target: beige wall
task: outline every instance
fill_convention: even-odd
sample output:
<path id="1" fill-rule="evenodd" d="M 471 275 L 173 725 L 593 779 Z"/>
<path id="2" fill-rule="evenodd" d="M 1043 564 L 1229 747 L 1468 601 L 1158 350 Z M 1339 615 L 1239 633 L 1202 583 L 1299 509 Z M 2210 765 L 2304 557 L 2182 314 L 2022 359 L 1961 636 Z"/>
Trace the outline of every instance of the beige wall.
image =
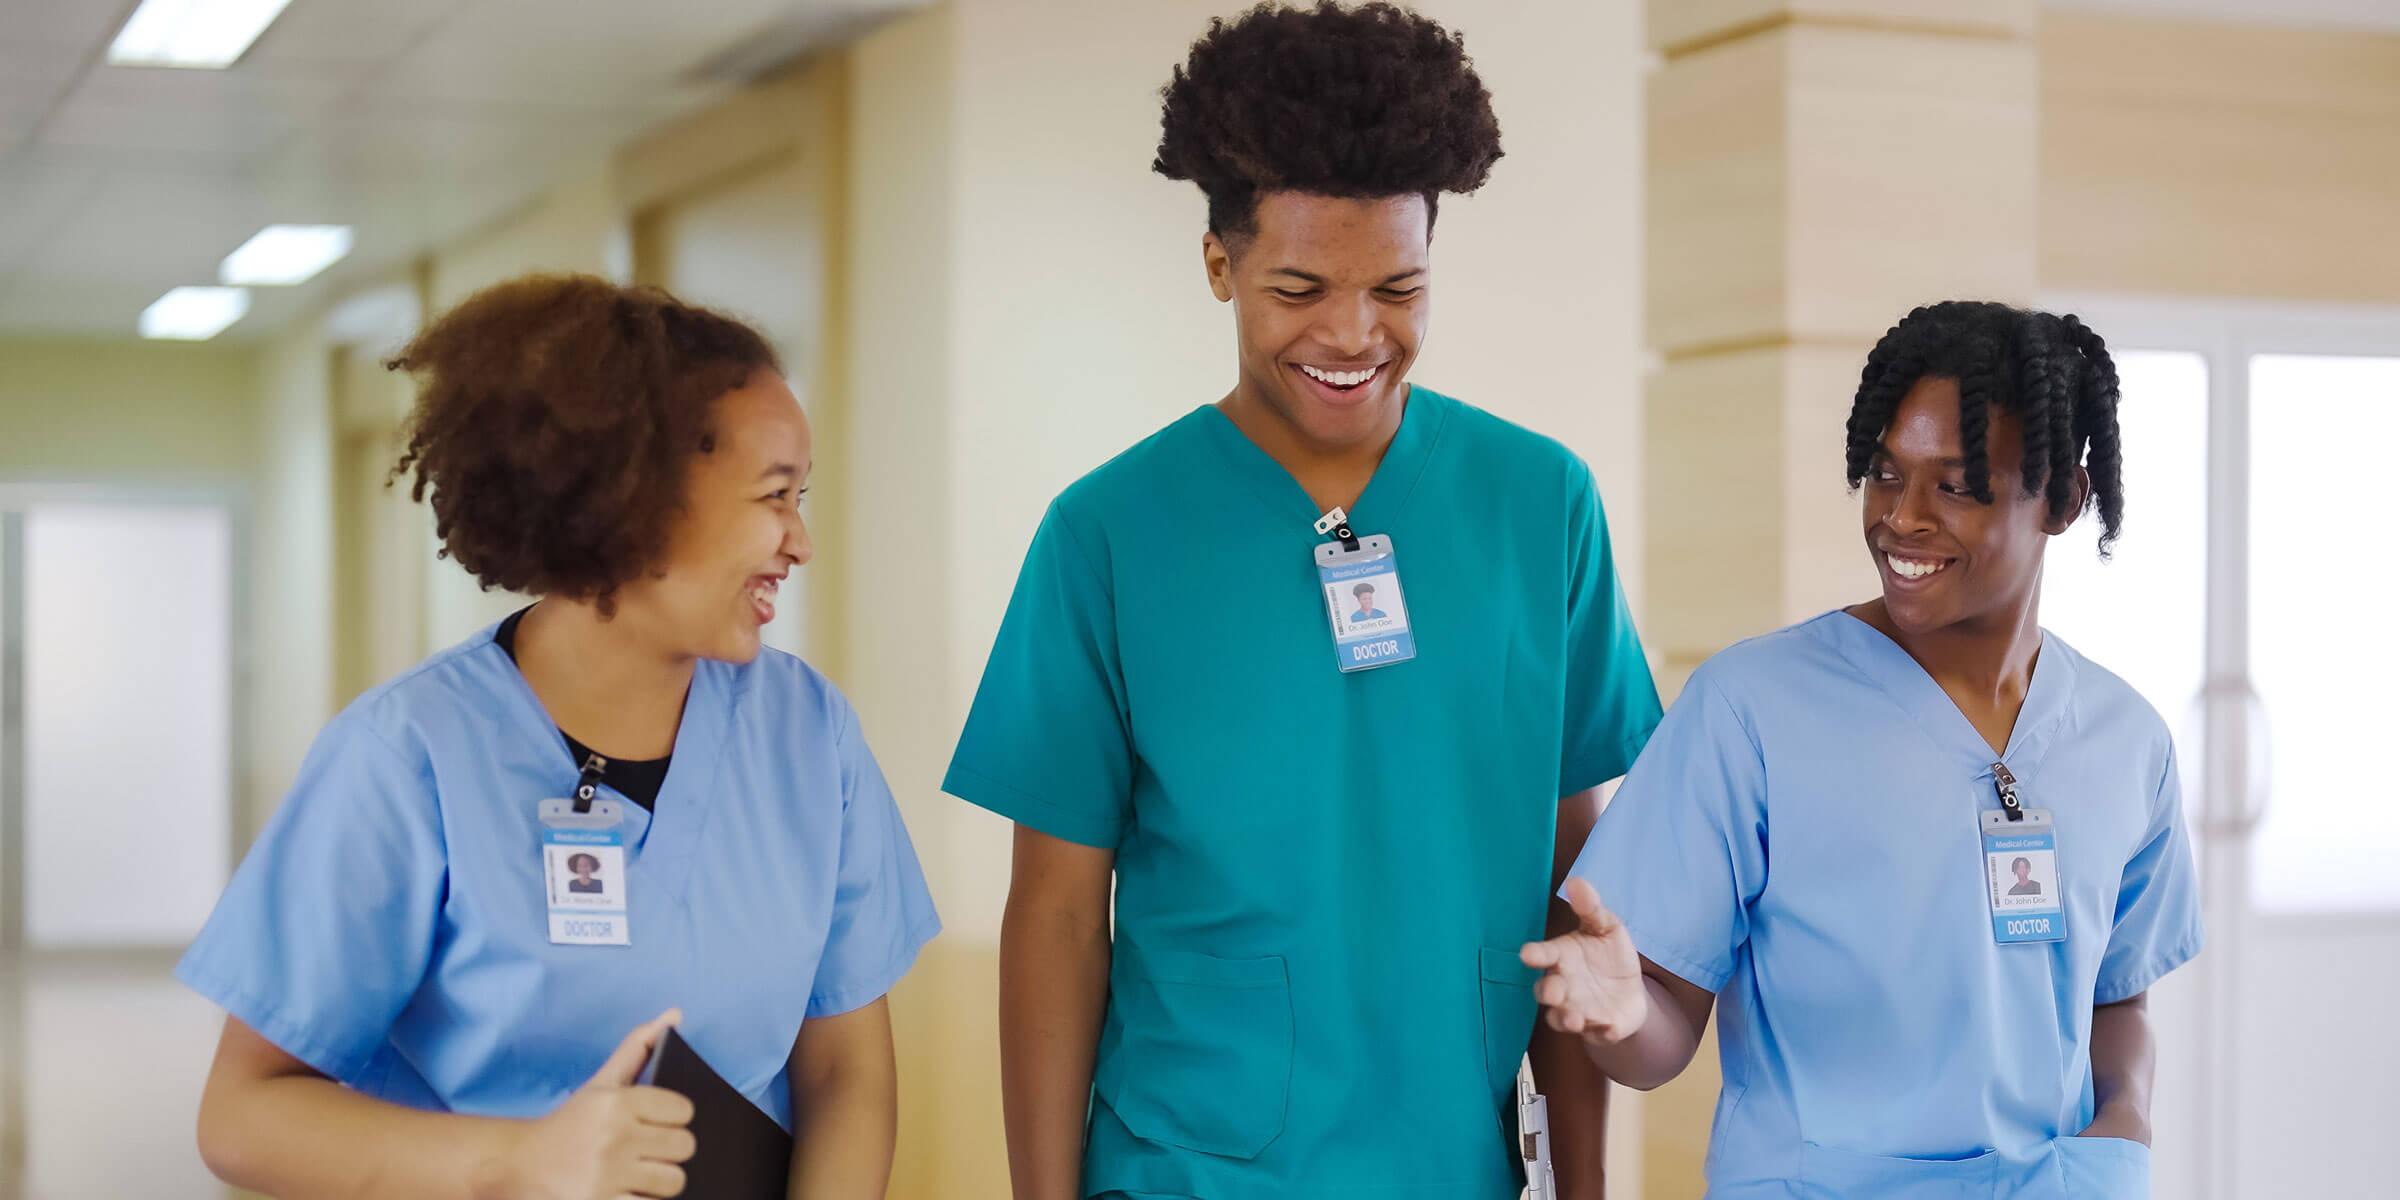
<path id="1" fill-rule="evenodd" d="M 255 417 L 261 356 L 256 347 L 237 343 L 195 344 L 114 339 L 9 339 L 0 339 L 0 479 L 247 482 L 257 461 L 259 428 Z"/>
<path id="2" fill-rule="evenodd" d="M 790 384 L 809 414 L 817 457 L 805 514 L 817 547 L 816 559 L 784 586 L 767 643 L 801 655 L 839 682 L 848 680 L 842 580 L 848 568 L 849 539 L 842 537 L 856 481 L 847 469 L 846 260 L 842 252 L 848 181 L 847 63 L 837 54 L 806 63 L 687 120 L 657 131 L 621 152 L 615 164 L 616 190 L 631 213 L 634 281 L 666 287 L 687 300 L 724 309 L 757 326 L 781 352 Z"/>
<path id="3" fill-rule="evenodd" d="M 318 728 L 334 709 L 335 577 L 331 569 L 336 541 L 334 412 L 329 358 L 313 321 L 304 321 L 266 346 L 253 426 L 260 447 L 253 545 L 251 709 L 252 830 L 263 824 L 295 777 Z"/>
<path id="4" fill-rule="evenodd" d="M 2400 35 L 2269 28 L 2049 10 L 2042 13 L 2040 268 L 2044 288 L 2146 294 L 2385 303 L 2400 299 Z"/>

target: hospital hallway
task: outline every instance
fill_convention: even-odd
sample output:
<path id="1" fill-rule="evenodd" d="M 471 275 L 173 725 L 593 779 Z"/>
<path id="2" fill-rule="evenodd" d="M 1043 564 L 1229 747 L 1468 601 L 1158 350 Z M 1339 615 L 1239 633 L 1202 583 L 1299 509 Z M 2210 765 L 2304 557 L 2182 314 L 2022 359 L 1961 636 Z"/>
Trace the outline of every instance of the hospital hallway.
<path id="1" fill-rule="evenodd" d="M 1037 533 L 1066 488 L 1244 380 L 1247 341 L 1205 272 L 1209 200 L 1159 171 L 1163 89 L 1204 31 L 1254 0 L 0 0 L 0 1200 L 214 1200 L 235 1195 L 199 1159 L 196 1111 L 225 1013 L 170 974 L 291 796 L 320 733 L 360 697 L 532 604 L 442 555 L 431 510 L 393 482 L 418 384 L 386 363 L 469 297 L 537 272 L 665 292 L 738 318 L 777 358 L 814 438 L 804 517 L 813 553 L 740 637 L 798 657 L 838 688 L 887 783 L 942 925 L 889 995 L 900 1102 L 891 1200 L 1004 1200 L 1009 1166 L 1001 1087 L 1000 947 L 1017 827 L 942 787 Z M 2159 1058 L 2149 1168 L 2157 1200 L 2400 1200 L 2384 1153 L 2400 1110 L 2400 810 L 2390 765 L 2400 707 L 2400 563 L 2384 520 L 2400 417 L 2400 0 L 1411 0 L 1462 40 L 1503 133 L 1486 185 L 1440 200 L 1432 325 L 1405 378 L 1544 438 L 1587 467 L 1631 637 L 1601 658 L 1672 705 L 1701 665 L 1738 643 L 1880 594 L 1843 442 L 1869 350 L 1918 305 L 1967 296 L 2065 315 L 2102 336 L 2118 379 L 2124 533 L 2106 556 L 2088 517 L 2038 551 L 2043 627 L 2122 679 L 2165 721 L 2179 775 L 2208 942 L 2150 993 Z M 1723 1085 L 1713 1030 L 1688 1071 L 1653 1093 L 1615 1092 L 1607 1139 L 1611 1200 L 1701 1200 Z M 1376 688 L 1462 644 L 1516 657 L 1545 642 L 1475 609 L 1481 629 L 1412 632 L 1415 659 L 1338 679 Z M 254 934 L 251 967 L 337 981 L 354 959 Z M 1488 938 L 1459 953 L 1459 1009 L 1523 981 Z M 1159 590 L 1235 614 L 1273 591 L 1257 579 L 1172 578 Z M 1449 584 L 1546 556 L 1409 560 Z M 1255 694 L 1279 675 L 1186 649 Z M 1265 748 L 1209 745 L 1191 761 L 1273 762 Z M 1514 725 L 1485 695 L 1464 695 L 1476 718 Z M 539 911 L 507 928 L 543 946 Z"/>

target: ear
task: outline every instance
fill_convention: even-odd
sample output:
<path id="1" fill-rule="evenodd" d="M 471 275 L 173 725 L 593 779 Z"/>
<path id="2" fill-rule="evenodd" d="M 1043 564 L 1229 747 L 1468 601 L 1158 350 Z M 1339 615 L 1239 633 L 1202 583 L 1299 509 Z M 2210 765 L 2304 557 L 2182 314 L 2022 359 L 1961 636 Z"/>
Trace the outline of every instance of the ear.
<path id="1" fill-rule="evenodd" d="M 2087 468 L 2079 464 L 2075 468 L 2068 511 L 2058 519 L 2045 521 L 2045 531 L 2054 536 L 2063 534 L 2080 518 L 2089 502 L 2091 493 L 2091 486 Z"/>
<path id="2" fill-rule="evenodd" d="M 1215 232 L 1204 233 L 1202 241 L 1204 265 L 1212 293 L 1219 302 L 1231 301 L 1234 294 L 1232 275 L 1231 251 Z"/>

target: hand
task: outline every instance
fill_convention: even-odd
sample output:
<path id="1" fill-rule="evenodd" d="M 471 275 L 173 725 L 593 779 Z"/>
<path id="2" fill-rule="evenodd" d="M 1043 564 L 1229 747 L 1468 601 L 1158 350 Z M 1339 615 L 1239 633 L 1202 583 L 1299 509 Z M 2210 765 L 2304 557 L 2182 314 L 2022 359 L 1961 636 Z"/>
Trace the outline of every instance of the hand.
<path id="1" fill-rule="evenodd" d="M 2076 1136 L 2088 1138 L 2097 1137 L 2117 1138 L 2137 1142 L 2145 1146 L 2150 1145 L 2152 1132 L 2146 1117 L 2139 1113 L 2121 1107 L 2104 1107 L 2096 1115 L 2094 1121 Z"/>
<path id="2" fill-rule="evenodd" d="M 666 1030 L 681 1020 L 675 1009 L 631 1031 L 598 1072 L 549 1115 L 516 1126 L 496 1160 L 487 1169 L 478 1195 L 489 1200 L 620 1200 L 624 1197 L 676 1197 L 686 1182 L 681 1165 L 693 1155 L 697 1142 L 688 1128 L 694 1109 L 685 1097 L 662 1088 L 633 1086 L 645 1061 Z"/>
<path id="3" fill-rule="evenodd" d="M 1619 1042 L 1635 1034 L 1648 1018 L 1650 1001 L 1631 933 L 1602 903 L 1590 883 L 1578 878 L 1567 881 L 1565 897 L 1580 922 L 1575 931 L 1521 948 L 1522 963 L 1546 971 L 1535 987 L 1535 998 L 1543 1005 L 1545 1018 L 1553 1029 L 1581 1035 L 1586 1041 L 1604 1044 Z"/>

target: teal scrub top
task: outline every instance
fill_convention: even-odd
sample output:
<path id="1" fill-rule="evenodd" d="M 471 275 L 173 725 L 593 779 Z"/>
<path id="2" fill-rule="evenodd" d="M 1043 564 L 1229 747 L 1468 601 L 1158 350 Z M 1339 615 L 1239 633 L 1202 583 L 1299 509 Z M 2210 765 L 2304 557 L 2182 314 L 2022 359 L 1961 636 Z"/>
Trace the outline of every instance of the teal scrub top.
<path id="1" fill-rule="evenodd" d="M 2125 682 L 2046 633 L 2005 754 L 1999 755 L 1904 648 L 1854 616 L 1838 611 L 1723 651 L 1695 673 L 1600 821 L 1571 873 L 1592 883 L 1653 963 L 1717 995 L 1723 1082 L 1706 1167 L 1710 1200 L 2075 1200 L 2149 1196 L 2148 1149 L 2126 1139 L 2077 1137 L 2096 1111 L 2090 1040 L 2093 1007 L 2136 997 L 2202 948 L 2201 908 L 2169 729 Z M 2065 940 L 1999 943 L 1987 890 L 2007 865 L 1987 864 L 1979 820 L 2000 808 L 1993 762 L 2007 766 L 2025 808 L 2052 812 Z"/>
<path id="2" fill-rule="evenodd" d="M 1391 536 L 1417 653 L 1412 661 L 1340 674 L 1313 558 L 1318 512 L 1299 484 L 1213 407 L 1202 407 L 1077 482 L 1055 501 L 1036 533 L 944 787 L 950 793 L 1057 838 L 1116 851 L 1115 946 L 1091 1112 L 1083 1192 L 1206 1197 L 1515 1197 L 1518 1185 L 1502 1116 L 1536 1013 L 1518 948 L 1543 932 L 1559 798 L 1623 774 L 1660 717 L 1660 705 L 1615 574 L 1602 509 L 1588 467 L 1559 444 L 1419 387 L 1379 468 L 1350 514 L 1357 532 Z"/>

